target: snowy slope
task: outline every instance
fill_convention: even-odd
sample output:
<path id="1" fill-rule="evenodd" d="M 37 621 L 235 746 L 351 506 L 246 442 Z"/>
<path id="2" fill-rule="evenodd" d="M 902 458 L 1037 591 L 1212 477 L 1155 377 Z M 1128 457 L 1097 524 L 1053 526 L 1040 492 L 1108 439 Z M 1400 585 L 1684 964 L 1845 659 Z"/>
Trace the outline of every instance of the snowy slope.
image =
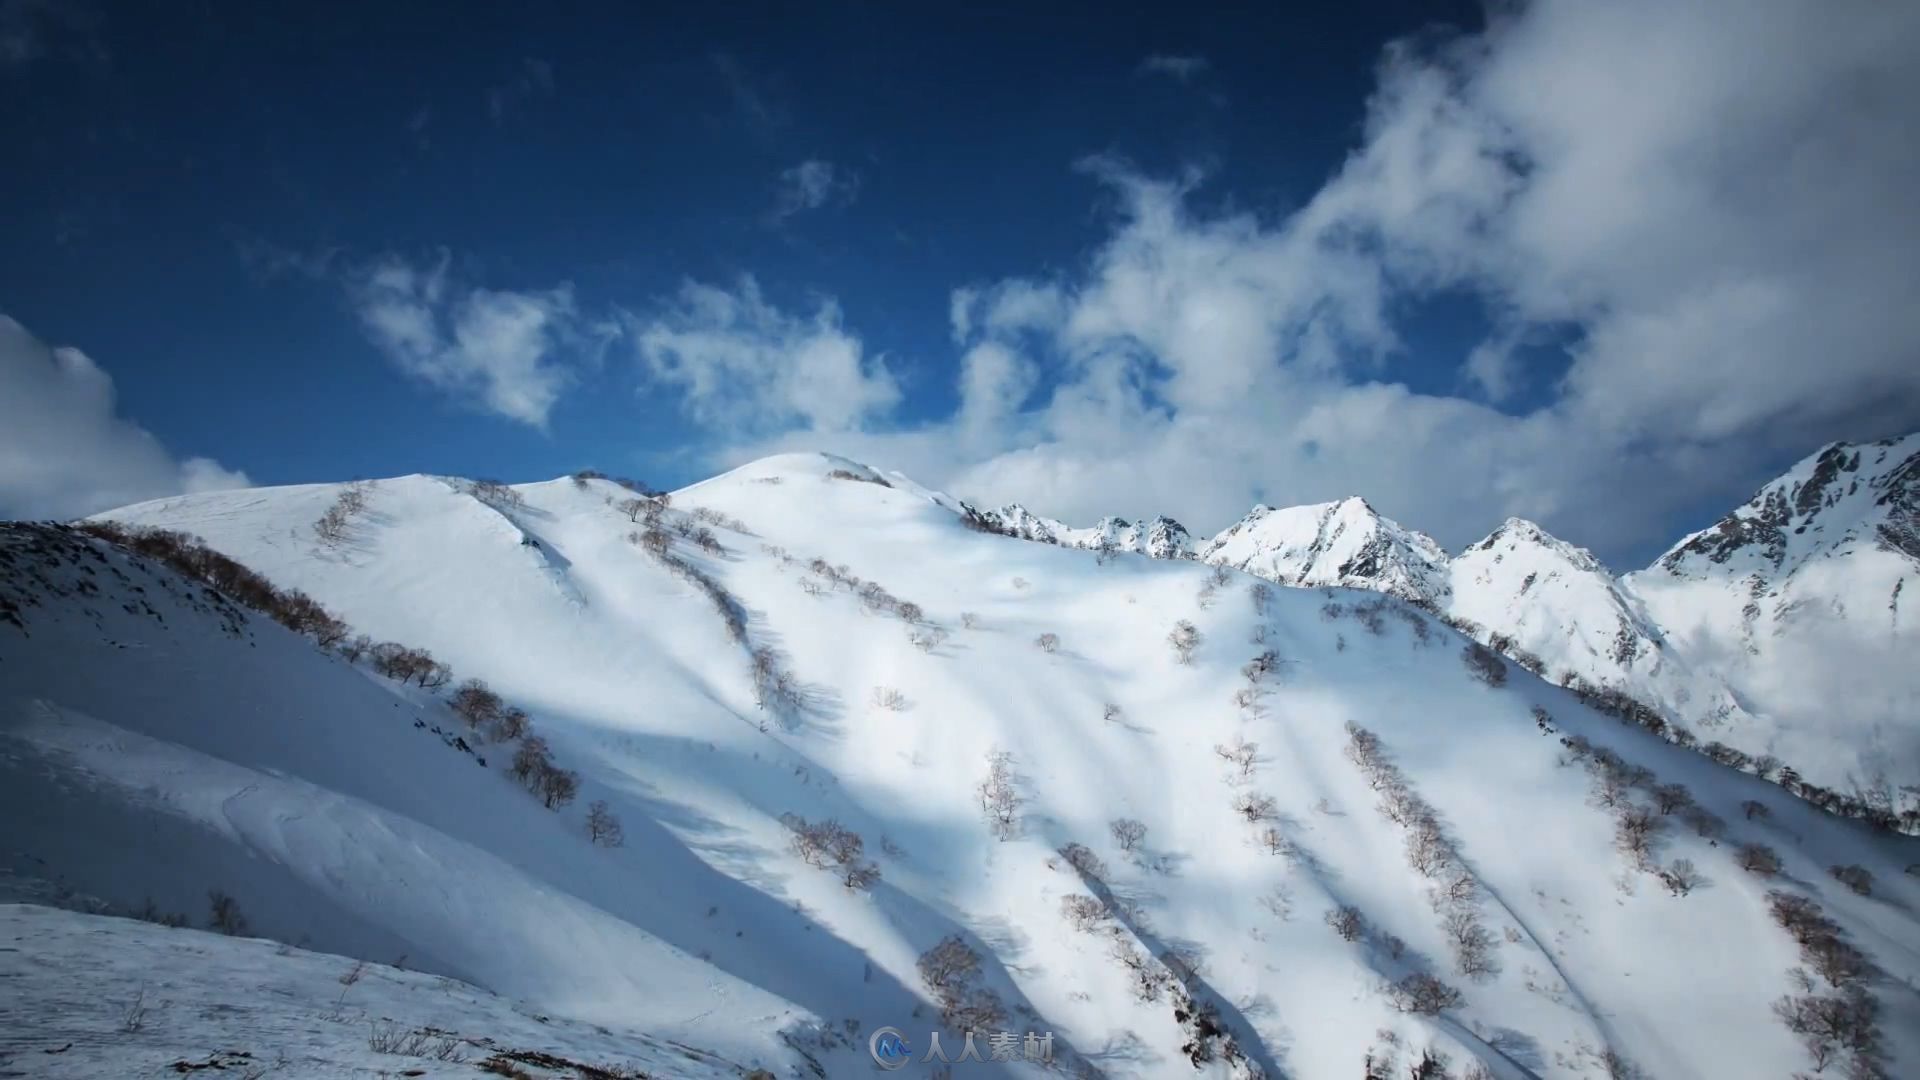
<path id="1" fill-rule="evenodd" d="M 1920 938 L 1914 844 L 1816 813 L 1766 785 L 1597 714 L 1516 668 L 1498 690 L 1469 673 L 1457 634 L 1410 607 L 1339 589 L 1254 591 L 1255 579 L 1181 561 L 1093 555 L 966 529 L 954 500 L 839 459 L 798 454 L 759 461 L 673 495 L 671 554 L 724 588 L 746 638 L 736 643 L 709 594 L 634 543 L 626 492 L 601 480 L 523 485 L 524 508 L 488 506 L 457 483 L 420 476 L 378 482 L 341 544 L 320 545 L 311 527 L 342 489 L 324 486 L 196 495 L 124 509 L 117 519 L 190 530 L 279 583 L 304 589 L 366 634 L 421 646 L 530 711 L 561 762 L 583 774 L 580 804 L 553 813 L 406 721 L 384 680 L 317 654 L 283 667 L 328 672 L 268 705 L 279 669 L 224 661 L 207 633 L 208 662 L 182 665 L 174 631 L 109 628 L 122 651 L 72 616 L 19 641 L 0 625 L 10 758 L 54 788 L 92 791 L 73 813 L 29 819 L 40 872 L 127 905 L 160 868 L 87 852 L 129 825 L 178 817 L 146 806 L 140 785 L 171 776 L 169 802 L 229 830 L 240 779 L 184 750 L 250 770 L 245 783 L 273 785 L 271 804 L 404 815 L 479 852 L 390 876 L 345 866 L 338 852 L 257 846 L 368 936 L 388 933 L 480 985 L 586 1019 L 621 1011 L 627 1023 L 743 1061 L 792 1064 L 770 1031 L 849 1021 L 917 1033 L 935 1023 L 915 957 L 956 931 L 984 955 L 980 980 L 1007 1004 L 1006 1029 L 1053 1031 L 1059 1060 L 1119 1076 L 1192 1075 L 1170 990 L 1143 1001 L 1118 954 L 1185 956 L 1187 995 L 1213 1005 L 1251 1071 L 1302 1077 L 1356 1075 L 1369 1046 L 1407 1061 L 1426 1046 L 1505 1078 L 1590 1075 L 1609 1047 L 1659 1078 L 1778 1074 L 1805 1056 L 1771 1014 L 1797 950 L 1766 914 L 1769 886 L 1814 898 L 1887 975 L 1873 981 L 1894 1073 L 1920 1059 Z M 1724 826 L 1662 829 L 1655 855 L 1696 862 L 1706 881 L 1677 897 L 1613 849 L 1613 816 L 1588 801 L 1591 778 L 1553 736 L 1580 735 L 1689 790 Z M 1348 751 L 1347 721 L 1370 728 L 1444 832 L 1471 899 L 1438 902 Z M 558 930 L 542 908 L 526 928 L 448 918 L 436 936 L 411 891 L 434 889 L 494 912 L 510 905 L 472 877 L 538 885 L 620 925 Z M 869 891 L 851 891 L 791 853 L 781 815 L 837 819 L 861 834 L 882 875 Z M 1434 1018 L 1398 1012 L 1383 984 L 1424 968 L 1458 985 L 1464 999 Z M 1460 974 L 1441 916 L 1464 907 L 1492 939 L 1491 969 Z M 1005 841 L 988 828 L 979 787 L 1003 751 L 1017 799 Z M 608 852 L 584 844 L 579 805 L 605 797 L 626 822 L 628 846 Z M 499 937 L 536 939 L 561 972 L 485 961 Z M 1078 932 L 1061 914 L 1062 897 L 1082 892 L 1108 900 L 1107 932 Z M 790 675 L 790 703 L 756 706 L 751 649 Z M 1734 866 L 1736 840 L 1777 847 L 1786 872 L 1768 882 Z M 707 981 L 656 978 L 650 951 L 709 960 Z M 225 869 L 205 858 L 162 904 L 189 907 Z M 1345 942 L 1321 918 L 1338 904 L 1358 907 L 1370 930 Z M 1825 874 L 1833 863 L 1868 867 L 1874 894 L 1858 897 Z M 1105 865 L 1085 879 L 1055 849 L 1082 843 Z M 1128 853 L 1108 833 L 1120 816 L 1145 825 L 1145 841 Z M 627 988 L 610 973 L 584 993 L 568 965 L 635 972 Z M 1185 619 L 1199 632 L 1190 663 L 1181 663 L 1167 637 Z M 697 547 L 694 510 L 719 519 L 716 551 Z M 262 897 L 257 929 L 284 934 L 282 909 Z M 814 1040 L 817 1055 L 855 1063 L 857 1047 Z M 911 625 L 869 587 L 924 610 Z M 322 710 L 349 676 L 365 695 Z M 474 790 L 424 771 L 443 758 Z M 377 817 L 401 850 L 420 840 Z M 343 929 L 321 946 L 356 954 Z"/>
<path id="2" fill-rule="evenodd" d="M 583 1064 L 613 1075 L 716 1079 L 741 1076 L 742 1068 L 697 1049 L 634 1030 L 582 1024 L 538 1013 L 449 978 L 237 937 L 37 906 L 6 904 L 0 906 L 0 963 L 9 991 L 0 998 L 0 1075 L 77 1080 L 190 1073 L 319 1080 L 380 1075 L 471 1078 L 489 1063 L 541 1080 L 580 1076 Z"/>

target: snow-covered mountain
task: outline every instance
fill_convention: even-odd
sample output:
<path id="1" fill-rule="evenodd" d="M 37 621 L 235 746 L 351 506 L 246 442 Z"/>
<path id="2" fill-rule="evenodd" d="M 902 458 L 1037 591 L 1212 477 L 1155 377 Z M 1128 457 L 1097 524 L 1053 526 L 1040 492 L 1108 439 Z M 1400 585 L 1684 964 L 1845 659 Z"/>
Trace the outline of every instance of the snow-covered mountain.
<path id="1" fill-rule="evenodd" d="M 1379 515 L 1364 499 L 1355 497 L 1335 502 L 1279 509 L 1262 505 L 1206 543 L 1197 554 L 1203 562 L 1227 566 L 1291 586 L 1336 586 L 1375 589 L 1437 610 L 1445 606 L 1448 590 L 1446 553 L 1434 539 Z"/>
<path id="2" fill-rule="evenodd" d="M 1189 558 L 1193 556 L 1191 537 L 1185 527 L 1164 515 L 1139 524 L 1110 515 L 1089 528 L 1075 528 L 1057 520 L 1034 514 L 1016 502 L 994 511 L 970 508 L 974 519 L 985 529 L 1021 539 L 1086 550 L 1142 554 L 1157 558 Z"/>
<path id="3" fill-rule="evenodd" d="M 965 1025 L 983 1033 L 971 1075 L 1048 1075 L 1023 1059 L 1024 1034 L 1051 1033 L 1052 1070 L 1115 1076 L 1403 1076 L 1431 1051 L 1453 1077 L 1774 1076 L 1823 1058 L 1901 1076 L 1920 1064 L 1920 876 L 1920 843 L 1815 811 L 1768 784 L 1617 721 L 1468 642 L 1420 608 L 1360 590 L 1276 589 L 1236 571 L 1178 559 L 1111 558 L 993 535 L 957 500 L 838 458 L 770 457 L 655 501 L 593 476 L 506 488 L 428 476 L 184 496 L 106 514 L 120 543 L 44 524 L 0 532 L 0 860 L 15 893 L 118 914 L 167 914 L 462 981 L 450 1009 L 425 1007 L 430 981 L 358 995 L 306 1025 L 381 1023 L 538 1050 L 496 1003 L 570 1024 L 547 1048 L 576 1060 L 624 1058 L 659 1075 L 868 1076 L 868 1034 L 891 1025 L 921 1054 L 934 1030 L 957 1056 Z M 128 1034 L 116 1059 L 97 1023 L 0 1001 L 0 1058 L 32 1076 L 63 1042 L 122 1072 L 151 1048 Z M 268 958 L 257 949 L 155 977 L 154 998 L 204 1015 L 246 1003 Z M 152 930 L 124 935 L 61 922 L 28 951 L 0 951 L 0 986 L 49 957 L 86 965 L 89 949 L 156 948 Z M 313 992 L 313 962 L 294 950 L 283 976 L 290 1003 L 241 1050 L 272 1061 Z M 647 1055 L 678 1045 L 702 1064 L 681 1074 Z M 439 1063 L 403 1055 L 394 1066 L 450 1076 Z M 140 528 L 197 533 L 209 550 Z M 339 1075 L 334 1064 L 274 1075 Z"/>
<path id="4" fill-rule="evenodd" d="M 1200 548 L 1198 558 L 1291 585 L 1340 585 L 1386 592 L 1445 613 L 1456 625 L 1547 677 L 1630 699 L 1621 706 L 1669 724 L 1669 736 L 1749 766 L 1757 758 L 1766 776 L 1789 766 L 1817 801 L 1851 800 L 1851 806 L 1920 814 L 1920 636 L 1899 605 L 1920 586 L 1920 434 L 1871 444 L 1833 444 L 1802 461 L 1716 525 L 1682 540 L 1647 569 L 1616 578 L 1590 554 L 1521 519 L 1513 519 L 1451 559 L 1429 538 L 1376 513 L 1360 499 L 1280 510 L 1262 506 Z"/>

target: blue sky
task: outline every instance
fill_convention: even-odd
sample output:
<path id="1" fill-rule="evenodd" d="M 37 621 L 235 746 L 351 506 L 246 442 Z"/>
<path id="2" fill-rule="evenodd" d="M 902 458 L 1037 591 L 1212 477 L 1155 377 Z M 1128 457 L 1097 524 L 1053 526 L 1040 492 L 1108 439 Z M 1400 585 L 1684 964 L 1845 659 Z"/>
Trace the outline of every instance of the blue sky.
<path id="1" fill-rule="evenodd" d="M 1872 302 L 1914 295 L 1915 255 L 1893 195 L 1920 172 L 1899 112 L 1915 25 L 1901 12 L 1837 31 L 1786 7 L 1721 34 L 1714 13 L 1636 2 L 1599 15 L 1566 3 L 1508 6 L 1490 29 L 1478 5 L 1380 3 L 1298 11 L 1186 8 L 1130 17 L 1097 5 L 964 11 L 543 5 L 90 5 L 11 2 L 0 8 L 1 312 L 18 324 L 4 343 L 18 423 L 0 467 L 0 512 L 69 513 L 201 485 L 314 481 L 424 471 L 535 480 L 592 465 L 673 486 L 775 448 L 834 449 L 991 502 L 1015 499 L 1065 518 L 1169 512 L 1210 533 L 1250 506 L 1365 494 L 1384 511 L 1458 546 L 1518 513 L 1620 562 L 1640 561 L 1824 439 L 1877 437 L 1918 426 L 1913 323 Z M 1806 133 L 1850 86 L 1848 138 Z"/>

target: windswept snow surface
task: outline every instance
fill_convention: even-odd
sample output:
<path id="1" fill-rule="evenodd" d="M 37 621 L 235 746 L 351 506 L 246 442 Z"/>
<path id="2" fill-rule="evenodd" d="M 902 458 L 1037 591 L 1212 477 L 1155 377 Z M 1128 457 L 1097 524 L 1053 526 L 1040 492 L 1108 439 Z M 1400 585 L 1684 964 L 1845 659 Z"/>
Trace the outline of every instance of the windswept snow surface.
<path id="1" fill-rule="evenodd" d="M 490 1060 L 504 1062 L 539 1080 L 581 1075 L 561 1061 L 603 1069 L 610 1074 L 721 1080 L 742 1074 L 738 1065 L 640 1031 L 583 1024 L 546 1016 L 453 979 L 243 938 L 38 906 L 0 903 L 0 975 L 7 979 L 0 1001 L 0 1075 L 65 1080 L 170 1076 L 194 1073 L 289 1080 L 384 1076 L 471 1078 Z"/>
<path id="2" fill-rule="evenodd" d="M 702 509 L 745 527 L 715 527 L 719 553 L 676 537 L 673 553 L 720 584 L 745 614 L 745 643 L 732 641 L 710 597 L 632 543 L 624 490 L 600 480 L 522 485 L 523 508 L 485 505 L 457 482 L 419 475 L 378 482 L 342 544 L 321 546 L 311 527 L 341 490 L 329 485 L 198 495 L 128 507 L 113 518 L 189 531 L 284 586 L 301 588 L 372 637 L 420 646 L 524 708 L 583 784 L 578 804 L 548 812 L 500 772 L 504 748 L 480 746 L 486 767 L 412 723 L 459 724 L 440 706 L 254 618 L 237 638 L 211 618 L 167 609 L 166 623 L 72 596 L 27 611 L 27 635 L 0 624 L 0 739 L 12 869 L 124 906 L 203 912 L 208 887 L 234 894 L 262 934 L 448 973 L 560 1015 L 650 1032 L 786 1075 L 806 1075 L 797 1043 L 836 1076 L 866 1074 L 865 1041 L 825 1034 L 894 1025 L 917 1041 L 937 1020 L 914 959 L 946 934 L 961 933 L 985 956 L 981 978 L 1010 1008 L 1004 1029 L 1054 1032 L 1058 1058 L 1117 1076 L 1193 1076 L 1168 995 L 1141 1002 L 1108 940 L 1189 958 L 1194 996 L 1215 1005 L 1247 1062 L 1206 1062 L 1201 1075 L 1355 1076 L 1369 1046 L 1407 1063 L 1428 1045 L 1503 1079 L 1595 1075 L 1609 1047 L 1657 1078 L 1778 1075 L 1806 1065 L 1804 1052 L 1770 1012 L 1799 956 L 1763 903 L 1770 886 L 1812 896 L 1872 958 L 1893 1076 L 1920 1064 L 1920 880 L 1901 872 L 1920 849 L 1806 808 L 1777 789 L 1596 714 L 1515 667 L 1503 689 L 1472 678 L 1457 633 L 1393 600 L 1369 631 L 1357 590 L 1281 589 L 1257 605 L 1248 575 L 1207 589 L 1212 568 L 1179 559 L 1113 558 L 964 529 L 955 502 L 888 473 L 885 484 L 833 478 L 839 459 L 795 454 L 762 460 L 674 494 L 667 527 Z M 1479 883 L 1474 909 L 1494 940 L 1492 971 L 1458 975 L 1430 890 L 1346 749 L 1348 720 L 1374 730 Z M 1705 882 L 1677 897 L 1613 850 L 1613 822 L 1555 736 L 1576 734 L 1682 785 L 1727 824 L 1717 842 L 1669 820 L 1655 855 L 1693 860 Z M 781 814 L 837 819 L 861 834 L 882 878 L 854 893 L 791 854 Z M 1434 1019 L 1394 1011 L 1382 984 L 1424 968 L 1459 986 L 1464 1001 Z M 978 789 L 994 752 L 1009 754 L 1019 804 L 1008 840 L 988 830 Z M 757 707 L 747 650 L 765 647 L 794 681 L 793 707 Z M 1118 931 L 1073 930 L 1059 904 L 1092 887 L 1110 896 Z M 589 846 L 581 808 L 601 798 L 626 822 L 625 848 Z M 816 564 L 924 609 L 913 627 L 809 567 Z M 1740 871 L 1732 848 L 1747 840 L 1777 847 L 1786 872 L 1769 882 Z M 1082 882 L 1055 850 L 1074 841 L 1104 861 L 1103 885 Z M 1340 903 L 1358 906 L 1370 931 L 1347 943 L 1322 921 Z M 1850 893 L 1825 870 L 1857 862 L 1876 877 L 1872 896 Z M 1127 816 L 1147 826 L 1138 851 L 1121 851 L 1108 823 Z M 1188 664 L 1167 637 L 1181 619 L 1201 635 Z M 1257 825 L 1233 808 L 1245 793 L 1274 800 Z M 1244 775 L 1214 748 L 1254 742 Z M 1250 681 L 1242 666 L 1268 649 L 1274 670 Z M 1027 1067 L 964 1063 L 974 1075 Z"/>

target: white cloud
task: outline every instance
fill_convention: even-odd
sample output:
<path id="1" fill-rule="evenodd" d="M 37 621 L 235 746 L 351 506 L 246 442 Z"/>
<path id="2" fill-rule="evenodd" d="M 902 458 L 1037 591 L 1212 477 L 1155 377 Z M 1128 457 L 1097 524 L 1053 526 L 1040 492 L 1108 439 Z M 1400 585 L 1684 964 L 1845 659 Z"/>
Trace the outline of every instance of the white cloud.
<path id="1" fill-rule="evenodd" d="M 782 171 L 776 191 L 772 219 L 777 223 L 801 213 L 820 209 L 832 205 L 849 205 L 858 195 L 860 179 L 857 173 L 824 160 L 810 159 Z"/>
<path id="2" fill-rule="evenodd" d="M 448 256 L 443 254 L 431 265 L 419 266 L 397 256 L 387 256 L 348 273 L 348 294 L 367 336 L 404 372 L 479 409 L 544 430 L 553 406 L 575 375 L 570 361 L 580 353 L 590 356 L 614 334 L 613 327 L 585 322 L 577 310 L 569 284 L 542 291 L 505 291 L 461 286 L 450 277 Z"/>
<path id="3" fill-rule="evenodd" d="M 1781 458 L 1836 438 L 1870 438 L 1920 426 L 1920 214 L 1920 133 L 1908 103 L 1920 99 L 1920 6 L 1864 5 L 1840 20 L 1818 3 L 1544 2 L 1499 10 L 1486 34 L 1387 49 L 1359 147 L 1312 198 L 1289 214 L 1198 213 L 1190 196 L 1200 177 L 1153 178 L 1107 158 L 1086 165 L 1119 200 L 1113 233 L 1077 272 L 1046 283 L 1024 278 L 956 290 L 949 318 L 962 359 L 957 414 L 911 431 L 805 439 L 991 502 L 1014 498 L 1066 518 L 1170 512 L 1200 532 L 1225 526 L 1257 498 L 1279 503 L 1364 494 L 1383 510 L 1459 546 L 1518 513 L 1614 557 L 1672 538 L 1677 514 L 1743 500 Z M 1483 398 L 1421 393 L 1381 381 L 1384 362 L 1413 348 L 1397 322 L 1408 300 L 1438 290 L 1478 294 L 1496 321 L 1488 340 L 1452 361 Z M 1568 341 L 1565 376 L 1529 377 L 1543 341 Z M 1526 386 L 1530 412 L 1509 416 L 1486 402 L 1512 407 Z M 727 450 L 734 458 L 780 441 Z"/>
<path id="4" fill-rule="evenodd" d="M 246 475 L 205 458 L 176 459 L 150 432 L 117 414 L 113 380 L 79 349 L 48 346 L 12 319 L 0 314 L 0 518 L 70 518 L 149 499 L 190 492 L 250 486 Z"/>
<path id="5" fill-rule="evenodd" d="M 1206 57 L 1195 55 L 1180 55 L 1154 54 L 1143 59 L 1136 69 L 1137 74 L 1166 76 L 1179 82 L 1186 83 L 1203 74 L 1211 67 Z"/>
<path id="6" fill-rule="evenodd" d="M 704 422 L 726 426 L 732 433 L 752 433 L 795 422 L 816 433 L 852 430 L 898 403 L 901 392 L 883 357 L 866 357 L 861 341 L 842 327 L 840 311 L 832 301 L 823 301 L 811 317 L 790 316 L 767 302 L 754 278 L 744 276 L 732 290 L 688 281 L 671 300 L 645 316 L 627 316 L 636 347 L 655 382 L 678 389 L 690 413 Z"/>

